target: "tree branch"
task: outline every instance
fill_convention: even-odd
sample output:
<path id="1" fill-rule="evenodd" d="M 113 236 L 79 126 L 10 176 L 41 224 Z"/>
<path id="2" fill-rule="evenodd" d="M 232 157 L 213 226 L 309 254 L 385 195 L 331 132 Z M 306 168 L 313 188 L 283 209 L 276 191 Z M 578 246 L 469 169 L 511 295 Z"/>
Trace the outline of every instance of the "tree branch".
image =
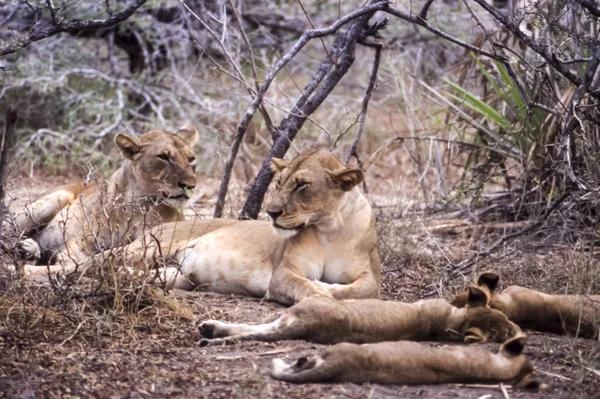
<path id="1" fill-rule="evenodd" d="M 564 125 L 560 137 L 559 157 L 564 161 L 563 165 L 566 169 L 566 176 L 581 189 L 586 190 L 588 189 L 575 174 L 572 167 L 571 160 L 577 156 L 574 144 L 574 132 L 577 126 L 581 122 L 576 114 L 576 110 L 586 93 L 590 92 L 590 88 L 597 70 L 600 65 L 600 46 L 597 46 L 594 50 L 591 62 L 589 63 L 582 81 L 574 93 Z"/>
<path id="2" fill-rule="evenodd" d="M 352 146 L 345 159 L 344 163 L 347 164 L 352 157 L 355 157 L 360 168 L 364 169 L 358 153 L 358 146 L 363 133 L 369 102 L 376 83 L 381 56 L 383 46 L 379 43 L 369 43 L 371 46 L 378 45 L 375 49 L 375 55 L 368 85 L 363 98 L 361 112 L 359 116 L 357 132 Z"/>
<path id="3" fill-rule="evenodd" d="M 490 4 L 485 1 L 487 0 L 472 0 L 474 1 L 487 11 L 498 21 L 530 48 L 544 59 L 566 78 L 572 83 L 578 86 L 581 84 L 581 79 L 566 68 L 563 64 L 558 61 L 557 55 L 550 50 L 550 46 L 538 42 L 520 30 L 518 23 L 517 23 Z"/>
<path id="4" fill-rule="evenodd" d="M 259 88 L 255 96 L 244 117 L 239 124 L 228 156 L 225 165 L 224 173 L 222 178 L 214 214 L 214 217 L 221 217 L 234 163 L 243 138 L 250 123 L 257 111 L 259 106 L 262 102 L 266 92 L 275 78 L 277 74 L 288 62 L 296 56 L 309 41 L 315 38 L 326 36 L 336 32 L 347 23 L 368 14 L 372 15 L 375 11 L 382 10 L 388 5 L 388 0 L 366 5 L 366 6 L 345 16 L 326 28 L 306 31 L 296 43 L 276 64 L 269 72 L 265 78 L 263 83 Z M 283 137 L 280 129 L 278 141 Z M 266 161 L 267 167 L 270 160 L 269 156 Z M 270 175 L 268 181 L 272 178 Z M 331 62 L 327 60 L 324 62 Z"/>
<path id="5" fill-rule="evenodd" d="M 1 138 L 0 139 L 0 242 L 2 235 L 2 225 L 4 213 L 4 207 L 5 185 L 7 171 L 8 157 L 8 153 L 12 145 L 17 117 L 17 110 L 13 107 L 9 107 L 6 114 L 5 129 Z"/>
<path id="6" fill-rule="evenodd" d="M 590 13 L 596 17 L 600 17 L 600 9 L 596 8 L 596 2 L 592 0 L 574 0 L 578 3 L 584 8 L 588 10 Z"/>
<path id="7" fill-rule="evenodd" d="M 279 129 L 280 135 L 265 160 L 240 214 L 240 219 L 257 218 L 266 192 L 273 175 L 270 166 L 271 158 L 284 156 L 297 133 L 301 128 L 306 120 L 327 97 L 350 68 L 354 61 L 357 41 L 361 39 L 364 30 L 368 28 L 368 21 L 377 9 L 372 7 L 369 12 L 364 13 L 353 21 L 346 32 L 338 36 L 333 45 L 331 53 L 337 60 L 336 68 L 331 68 L 333 63 L 329 58 L 325 59 L 310 83 L 297 101 L 293 109 L 298 111 L 290 114 L 281 122 Z M 316 93 L 309 98 L 310 93 L 316 89 L 324 76 L 324 81 Z"/>
<path id="8" fill-rule="evenodd" d="M 432 4 L 434 0 L 427 0 L 426 2 L 421 9 L 417 17 L 424 21 L 428 20 L 427 19 L 427 16 L 429 9 Z"/>
<path id="9" fill-rule="evenodd" d="M 121 12 L 116 14 L 105 20 L 92 20 L 74 21 L 66 23 L 56 22 L 53 15 L 53 26 L 43 30 L 35 31 L 25 36 L 16 39 L 13 43 L 0 48 L 0 57 L 9 54 L 13 53 L 28 46 L 33 43 L 51 36 L 66 32 L 69 33 L 76 33 L 83 30 L 95 30 L 112 26 L 117 24 L 125 20 L 129 17 L 148 0 L 133 0 L 131 5 Z"/>
<path id="10" fill-rule="evenodd" d="M 429 25 L 428 22 L 419 17 L 415 17 L 388 5 L 384 10 L 384 11 L 401 19 L 425 28 L 436 35 L 475 53 L 483 55 L 501 62 L 505 62 L 506 58 L 497 54 L 494 54 L 454 37 Z"/>

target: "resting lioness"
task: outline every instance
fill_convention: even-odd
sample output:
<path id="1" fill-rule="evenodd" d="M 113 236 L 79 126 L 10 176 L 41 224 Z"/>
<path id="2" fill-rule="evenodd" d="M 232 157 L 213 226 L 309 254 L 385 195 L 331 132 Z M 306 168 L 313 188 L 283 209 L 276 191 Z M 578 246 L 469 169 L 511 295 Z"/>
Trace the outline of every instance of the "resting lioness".
<path id="1" fill-rule="evenodd" d="M 272 159 L 272 168 L 277 172 L 275 192 L 266 208 L 273 221 L 237 221 L 217 219 L 203 220 L 190 220 L 182 223 L 162 225 L 151 232 L 145 240 L 139 240 L 123 249 L 131 256 L 139 256 L 130 262 L 152 264 L 159 255 L 170 258 L 179 266 L 166 269 L 167 286 L 182 289 L 201 289 L 223 293 L 232 293 L 269 298 L 284 304 L 292 304 L 304 298 L 317 295 L 340 299 L 377 297 L 380 289 L 380 261 L 377 247 L 378 241 L 373 211 L 368 201 L 356 186 L 364 180 L 360 169 L 346 168 L 342 162 L 327 150 L 319 150 L 301 154 L 291 161 Z"/>
<path id="2" fill-rule="evenodd" d="M 125 159 L 123 164 L 107 181 L 76 184 L 58 187 L 27 206 L 15 219 L 17 228 L 27 238 L 19 243 L 18 248 L 23 255 L 40 263 L 59 262 L 62 266 L 55 266 L 49 271 L 60 271 L 64 267 L 70 269 L 99 251 L 118 246 L 129 241 L 145 229 L 159 224 L 184 219 L 181 210 L 196 185 L 195 164 L 196 159 L 192 146 L 197 142 L 197 132 L 193 126 L 187 124 L 176 133 L 162 130 L 153 130 L 137 138 L 122 134 L 116 135 L 115 142 Z M 31 277 L 45 277 L 48 267 L 27 267 L 25 274 Z"/>
<path id="3" fill-rule="evenodd" d="M 289 309 L 280 317 L 271 323 L 260 325 L 232 324 L 213 320 L 202 322 L 199 327 L 201 335 L 212 340 L 202 340 L 200 345 L 248 340 L 261 340 L 268 341 L 290 339 L 301 339 L 324 344 L 347 342 L 359 343 L 404 340 L 450 340 L 464 337 L 464 342 L 484 342 L 488 341 L 503 342 L 521 332 L 520 328 L 509 320 L 501 312 L 487 308 L 488 296 L 485 291 L 473 286 L 468 291 L 468 306 L 463 309 L 456 308 L 443 299 L 427 299 L 412 303 L 395 302 L 372 299 L 338 301 L 333 299 L 317 297 L 303 300 Z"/>
<path id="4" fill-rule="evenodd" d="M 534 290 L 518 286 L 510 286 L 498 294 L 497 289 L 500 278 L 495 272 L 484 272 L 477 278 L 477 284 L 491 293 L 490 307 L 497 309 L 506 314 L 508 318 L 523 328 L 546 332 L 562 334 L 568 332 L 581 337 L 590 338 L 598 337 L 600 322 L 600 295 L 550 295 Z M 467 298 L 464 294 L 460 294 L 450 302 L 456 306 L 463 307 L 467 302 Z"/>
<path id="5" fill-rule="evenodd" d="M 526 337 L 520 335 L 503 343 L 498 354 L 494 354 L 480 347 L 449 347 L 435 348 L 414 342 L 406 341 L 359 345 L 347 343 L 342 343 L 326 349 L 322 354 L 299 358 L 295 363 L 288 365 L 281 359 L 273 359 L 270 372 L 273 378 L 294 383 L 323 382 L 338 382 L 416 385 L 423 384 L 464 383 L 508 383 L 514 388 L 537 388 L 541 385 L 532 378 L 533 366 L 522 353 Z"/>

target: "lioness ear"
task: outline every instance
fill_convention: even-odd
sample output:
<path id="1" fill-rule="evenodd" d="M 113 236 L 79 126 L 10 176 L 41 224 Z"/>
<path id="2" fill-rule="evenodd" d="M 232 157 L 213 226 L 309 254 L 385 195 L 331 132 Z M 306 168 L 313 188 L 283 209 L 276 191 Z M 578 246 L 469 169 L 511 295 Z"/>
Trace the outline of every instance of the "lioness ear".
<path id="1" fill-rule="evenodd" d="M 122 134 L 117 134 L 115 137 L 114 142 L 121 152 L 126 159 L 132 160 L 136 154 L 140 152 L 142 148 L 141 142 L 136 138 L 128 135 Z"/>
<path id="2" fill-rule="evenodd" d="M 291 161 L 286 160 L 278 158 L 272 158 L 271 161 L 270 167 L 272 172 L 274 173 L 281 172 L 287 167 L 288 167 L 291 162 Z"/>
<path id="3" fill-rule="evenodd" d="M 482 272 L 478 277 L 477 281 L 477 285 L 482 286 L 484 286 L 488 288 L 490 292 L 493 292 L 498 287 L 500 279 L 500 276 L 494 272 Z"/>
<path id="4" fill-rule="evenodd" d="M 504 342 L 501 346 L 500 350 L 500 354 L 501 354 L 508 358 L 520 355 L 523 351 L 526 340 L 526 336 L 524 334 L 520 334 Z"/>
<path id="5" fill-rule="evenodd" d="M 477 287 L 469 287 L 468 290 L 467 305 L 471 308 L 485 306 L 489 303 L 488 302 L 489 298 L 487 293 L 483 290 Z"/>
<path id="6" fill-rule="evenodd" d="M 340 171 L 331 172 L 331 174 L 333 181 L 341 186 L 342 190 L 349 191 L 364 180 L 364 176 L 363 172 L 359 169 L 352 168 L 348 168 Z"/>
<path id="7" fill-rule="evenodd" d="M 196 129 L 192 124 L 188 123 L 181 127 L 176 133 L 178 135 L 183 139 L 188 142 L 189 146 L 194 146 L 196 143 L 198 139 L 198 134 Z"/>

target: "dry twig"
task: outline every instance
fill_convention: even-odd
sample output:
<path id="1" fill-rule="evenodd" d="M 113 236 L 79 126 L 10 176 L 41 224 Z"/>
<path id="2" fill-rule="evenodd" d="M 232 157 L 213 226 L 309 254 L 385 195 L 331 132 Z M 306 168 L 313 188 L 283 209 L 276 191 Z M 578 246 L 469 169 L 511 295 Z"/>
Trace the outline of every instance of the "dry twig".
<path id="1" fill-rule="evenodd" d="M 12 43 L 0 48 L 0 57 L 17 51 L 26 47 L 35 42 L 64 32 L 69 33 L 75 33 L 88 30 L 96 30 L 113 26 L 127 19 L 139 8 L 147 2 L 147 0 L 133 0 L 129 7 L 105 20 L 93 20 L 73 21 L 65 23 L 57 21 L 55 15 L 53 6 L 50 7 L 53 21 L 53 26 L 46 29 L 36 30 L 25 36 L 19 38 Z"/>
<path id="2" fill-rule="evenodd" d="M 12 146 L 17 118 L 17 109 L 11 106 L 7 111 L 6 116 L 5 129 L 0 140 L 0 239 L 2 236 L 2 226 L 4 211 L 5 184 L 7 171 L 8 155 L 9 150 Z"/>

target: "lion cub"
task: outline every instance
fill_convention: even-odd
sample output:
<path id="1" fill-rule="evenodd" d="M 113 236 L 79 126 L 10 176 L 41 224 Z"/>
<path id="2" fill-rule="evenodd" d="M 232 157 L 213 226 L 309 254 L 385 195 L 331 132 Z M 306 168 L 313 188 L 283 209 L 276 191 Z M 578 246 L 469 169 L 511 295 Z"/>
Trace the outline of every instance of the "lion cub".
<path id="1" fill-rule="evenodd" d="M 261 325 L 231 324 L 213 320 L 202 322 L 199 327 L 202 336 L 211 340 L 203 339 L 200 345 L 242 340 L 261 340 L 266 341 L 290 339 L 302 339 L 318 343 L 329 344 L 344 342 L 360 343 L 402 340 L 451 340 L 463 336 L 465 342 L 484 342 L 489 341 L 502 342 L 520 333 L 520 328 L 508 320 L 504 314 L 496 310 L 489 309 L 487 305 L 489 298 L 485 291 L 476 287 L 471 287 L 468 291 L 466 308 L 456 308 L 443 299 L 427 299 L 412 303 L 395 302 L 370 299 L 337 301 L 332 299 L 317 297 L 304 300 L 289 309 L 274 322 Z"/>
<path id="2" fill-rule="evenodd" d="M 294 383 L 323 382 L 349 382 L 358 384 L 367 383 L 415 385 L 424 384 L 462 383 L 505 383 L 517 388 L 537 388 L 541 385 L 532 378 L 533 366 L 522 353 L 525 341 L 524 335 L 519 335 L 503 343 L 497 355 L 479 347 L 448 347 L 436 348 L 409 341 L 389 342 L 359 345 L 347 343 L 341 343 L 327 349 L 320 354 L 301 358 L 294 363 L 289 365 L 280 359 L 273 359 L 270 372 L 272 378 Z"/>
<path id="3" fill-rule="evenodd" d="M 517 286 L 511 286 L 499 293 L 497 289 L 500 278 L 495 272 L 485 272 L 479 275 L 477 282 L 479 287 L 488 291 L 491 295 L 490 307 L 501 311 L 506 314 L 509 319 L 523 328 L 546 332 L 562 334 L 566 332 L 587 338 L 597 338 L 600 324 L 600 295 L 550 295 L 535 290 Z M 454 306 L 463 307 L 467 302 L 467 298 L 464 294 L 460 294 L 451 301 Z"/>
<path id="4" fill-rule="evenodd" d="M 144 228 L 183 219 L 180 208 L 185 204 L 196 185 L 196 176 L 194 170 L 196 158 L 192 147 L 197 141 L 197 131 L 192 125 L 185 125 L 177 133 L 161 130 L 150 131 L 138 138 L 122 134 L 115 135 L 115 143 L 125 159 L 122 165 L 107 181 L 75 184 L 58 187 L 27 206 L 15 218 L 16 225 L 25 239 L 19 243 L 17 249 L 24 257 L 43 264 L 58 262 L 61 266 L 50 267 L 27 267 L 24 273 L 30 277 L 48 278 L 47 272 L 58 272 L 75 268 L 81 262 L 98 252 L 121 245 L 140 235 Z"/>

